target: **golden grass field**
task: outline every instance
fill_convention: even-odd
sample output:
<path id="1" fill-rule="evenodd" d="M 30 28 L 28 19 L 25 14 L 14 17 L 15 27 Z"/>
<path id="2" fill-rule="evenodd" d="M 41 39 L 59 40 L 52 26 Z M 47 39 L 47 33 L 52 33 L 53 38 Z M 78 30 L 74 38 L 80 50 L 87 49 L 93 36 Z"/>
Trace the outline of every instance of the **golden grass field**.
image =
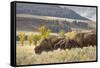
<path id="1" fill-rule="evenodd" d="M 59 49 L 57 50 L 47 52 L 43 52 L 39 55 L 40 54 L 35 54 L 34 49 L 35 46 L 34 45 L 30 46 L 28 45 L 30 44 L 25 43 L 24 46 L 22 46 L 18 43 L 17 42 L 16 49 L 16 61 L 17 65 L 26 65 L 35 64 L 39 64 L 54 63 L 59 63 L 68 62 L 83 61 L 95 61 L 96 59 L 96 47 L 91 47 L 93 46 L 87 47 L 85 47 L 81 49 L 82 48 L 73 48 L 69 50 L 68 49 L 64 50 Z"/>

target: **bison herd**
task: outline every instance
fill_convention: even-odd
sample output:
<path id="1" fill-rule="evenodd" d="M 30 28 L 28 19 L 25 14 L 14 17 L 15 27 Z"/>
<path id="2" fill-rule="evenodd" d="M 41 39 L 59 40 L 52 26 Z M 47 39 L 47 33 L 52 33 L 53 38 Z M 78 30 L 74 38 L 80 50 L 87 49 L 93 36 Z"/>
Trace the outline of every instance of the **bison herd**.
<path id="1" fill-rule="evenodd" d="M 67 39 L 63 38 L 53 37 L 47 38 L 41 41 L 41 43 L 37 46 L 35 48 L 35 52 L 36 54 L 40 54 L 44 51 L 46 51 L 46 52 L 55 50 L 59 48 L 62 49 L 66 49 L 77 48 L 81 48 L 91 46 L 96 46 L 96 34 L 94 33 L 79 33 L 74 37 L 76 38 L 71 39 Z"/>

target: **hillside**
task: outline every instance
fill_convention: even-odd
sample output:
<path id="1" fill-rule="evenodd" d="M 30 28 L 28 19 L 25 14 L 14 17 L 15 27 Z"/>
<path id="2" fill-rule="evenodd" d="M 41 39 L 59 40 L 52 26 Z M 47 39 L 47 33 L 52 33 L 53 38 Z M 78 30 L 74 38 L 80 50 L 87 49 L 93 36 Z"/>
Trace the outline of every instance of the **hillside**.
<path id="1" fill-rule="evenodd" d="M 68 8 L 63 8 L 59 6 L 55 5 L 48 5 L 34 4 L 18 4 L 16 10 L 17 8 L 16 13 L 19 14 L 29 14 L 33 15 L 46 16 L 59 17 L 66 18 L 75 19 L 88 20 L 87 18 L 81 16 L 74 11 Z"/>
<path id="2" fill-rule="evenodd" d="M 17 17 L 16 19 L 17 23 L 16 21 L 17 25 L 17 30 L 20 31 L 38 31 L 39 27 L 43 26 L 41 25 L 47 25 L 45 26 L 53 31 L 51 32 L 59 32 L 59 30 L 63 30 L 62 29 L 67 32 L 69 31 L 76 30 L 81 31 L 79 30 L 84 30 L 95 29 L 96 25 L 95 23 L 94 23 L 90 20 L 84 17 L 83 17 L 77 13 L 75 11 L 68 8 L 67 7 L 63 8 L 59 6 L 53 5 L 48 5 L 44 6 L 46 5 L 29 4 L 18 4 L 16 9 Z"/>

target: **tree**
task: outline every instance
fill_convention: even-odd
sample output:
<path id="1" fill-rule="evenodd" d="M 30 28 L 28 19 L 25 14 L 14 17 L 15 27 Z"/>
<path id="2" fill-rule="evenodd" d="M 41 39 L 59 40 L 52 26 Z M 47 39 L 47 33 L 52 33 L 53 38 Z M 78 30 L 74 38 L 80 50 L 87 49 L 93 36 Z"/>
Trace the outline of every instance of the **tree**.
<path id="1" fill-rule="evenodd" d="M 44 35 L 45 34 L 47 30 L 45 26 L 41 26 L 39 29 L 39 30 L 41 33 L 41 35 Z"/>
<path id="2" fill-rule="evenodd" d="M 48 38 L 50 35 L 51 31 L 52 30 L 48 29 L 43 36 L 45 37 L 43 38 Z"/>
<path id="3" fill-rule="evenodd" d="M 59 35 L 61 38 L 65 38 L 65 31 L 64 30 L 60 30 Z"/>
<path id="4" fill-rule="evenodd" d="M 21 32 L 21 34 L 20 32 L 18 36 L 19 38 L 20 43 L 21 41 L 22 46 L 23 46 L 25 39 L 25 33 Z"/>
<path id="5" fill-rule="evenodd" d="M 45 26 L 41 26 L 39 29 L 39 30 L 41 34 L 41 38 L 44 39 L 49 37 L 51 32 L 51 30 L 46 28 Z"/>
<path id="6" fill-rule="evenodd" d="M 38 42 L 41 38 L 41 35 L 33 35 L 34 46 L 35 44 L 36 46 Z"/>

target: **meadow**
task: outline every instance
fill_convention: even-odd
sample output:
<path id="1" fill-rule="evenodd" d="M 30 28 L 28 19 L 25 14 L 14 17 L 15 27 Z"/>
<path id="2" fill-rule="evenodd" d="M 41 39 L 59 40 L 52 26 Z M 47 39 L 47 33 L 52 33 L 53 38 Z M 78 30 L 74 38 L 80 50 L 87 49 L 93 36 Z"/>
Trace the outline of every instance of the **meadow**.
<path id="1" fill-rule="evenodd" d="M 85 33 L 77 33 L 74 31 L 65 33 L 62 29 L 59 33 L 53 33 L 48 29 L 44 28 L 46 27 L 41 27 L 40 29 L 40 33 L 35 32 L 31 33 L 33 32 L 17 32 L 17 34 L 19 38 L 20 39 L 16 41 L 16 61 L 17 65 L 23 65 L 40 64 L 56 63 L 73 62 L 90 61 L 95 61 L 96 59 L 96 34 L 92 32 L 88 33 L 90 32 L 83 34 Z M 57 42 L 58 39 L 63 39 L 61 40 L 60 40 Z M 27 39 L 25 39 L 25 38 L 27 34 Z M 63 47 L 65 49 L 60 49 Z M 54 48 L 58 47 L 57 48 L 57 49 Z M 90 40 L 93 39 L 95 40 Z M 81 44 L 84 43 L 86 44 Z M 64 42 L 61 42 L 62 41 Z"/>
<path id="2" fill-rule="evenodd" d="M 83 49 L 79 48 L 75 48 L 63 50 L 59 49 L 53 51 L 45 52 L 45 51 L 40 54 L 36 54 L 34 50 L 35 46 L 34 45 L 30 46 L 29 46 L 27 42 L 26 42 L 24 46 L 20 46 L 20 43 L 17 43 L 16 50 L 16 61 L 17 65 L 24 65 L 37 64 L 41 64 L 56 63 L 71 62 L 75 62 L 79 61 L 77 62 L 86 61 L 95 61 L 96 59 L 96 46 L 92 47 L 93 46 L 85 47 L 81 48 Z"/>

